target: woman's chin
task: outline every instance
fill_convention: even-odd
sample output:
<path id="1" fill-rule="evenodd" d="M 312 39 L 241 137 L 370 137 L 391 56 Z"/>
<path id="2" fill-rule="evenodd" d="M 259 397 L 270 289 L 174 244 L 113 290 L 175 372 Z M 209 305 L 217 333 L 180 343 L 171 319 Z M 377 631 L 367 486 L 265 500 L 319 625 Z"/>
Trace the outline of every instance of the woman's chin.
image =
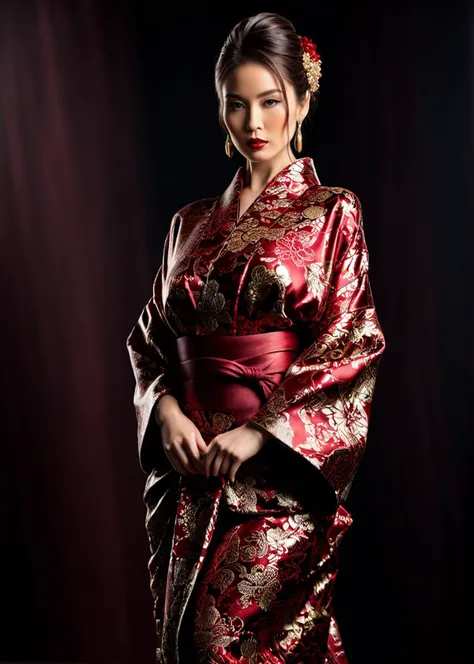
<path id="1" fill-rule="evenodd" d="M 252 162 L 261 162 L 265 161 L 269 159 L 273 156 L 273 151 L 267 149 L 267 147 L 263 148 L 259 150 L 249 150 L 247 146 L 246 151 L 243 151 L 245 158 Z"/>

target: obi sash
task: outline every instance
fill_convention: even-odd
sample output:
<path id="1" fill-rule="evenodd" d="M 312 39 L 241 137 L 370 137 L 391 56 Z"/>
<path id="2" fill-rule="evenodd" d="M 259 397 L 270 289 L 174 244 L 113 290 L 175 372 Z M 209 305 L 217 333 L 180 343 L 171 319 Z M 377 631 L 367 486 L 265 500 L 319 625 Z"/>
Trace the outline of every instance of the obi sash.
<path id="1" fill-rule="evenodd" d="M 220 335 L 198 335 L 184 336 L 177 339 L 178 358 L 180 365 L 182 397 L 192 407 L 189 415 L 199 427 L 204 439 L 209 440 L 221 431 L 207 432 L 204 420 L 199 417 L 200 411 L 210 411 L 212 422 L 225 423 L 224 431 L 240 426 L 252 418 L 282 381 L 288 368 L 301 352 L 301 337 L 293 330 L 279 330 L 270 332 L 240 336 Z M 312 505 L 318 512 L 334 509 L 332 492 L 322 485 L 314 468 L 298 453 L 288 449 L 284 443 L 267 444 L 254 456 L 244 462 L 238 472 L 241 477 L 247 474 L 256 478 L 256 487 L 267 487 L 290 493 L 298 499 L 297 505 L 285 511 L 302 511 Z M 182 478 L 188 486 L 198 485 L 209 486 L 200 474 Z M 263 507 L 257 502 L 256 510 L 269 509 L 268 505 Z M 231 421 L 226 422 L 226 413 Z M 230 505 L 231 511 L 237 507 Z"/>
<path id="2" fill-rule="evenodd" d="M 177 339 L 177 346 L 184 399 L 192 404 L 193 408 L 231 414 L 235 421 L 235 426 L 240 426 L 255 414 L 282 381 L 286 371 L 299 353 L 300 340 L 298 334 L 292 330 L 279 330 L 271 332 L 247 335 L 232 336 L 228 335 L 202 335 L 184 336 Z"/>

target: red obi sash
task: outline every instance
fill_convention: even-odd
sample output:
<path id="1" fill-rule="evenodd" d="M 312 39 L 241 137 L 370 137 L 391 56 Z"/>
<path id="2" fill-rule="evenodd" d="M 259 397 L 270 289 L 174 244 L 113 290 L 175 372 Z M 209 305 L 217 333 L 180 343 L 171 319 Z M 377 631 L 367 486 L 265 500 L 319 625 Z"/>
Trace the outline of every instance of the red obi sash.
<path id="1" fill-rule="evenodd" d="M 256 413 L 274 390 L 282 381 L 286 371 L 299 353 L 299 335 L 293 330 L 278 330 L 271 332 L 239 336 L 221 335 L 202 335 L 184 336 L 177 339 L 177 347 L 182 381 L 183 397 L 197 409 L 232 413 L 236 426 L 240 426 Z"/>
<path id="2" fill-rule="evenodd" d="M 177 339 L 177 347 L 180 366 L 182 396 L 191 406 L 194 411 L 207 410 L 230 414 L 232 419 L 231 428 L 241 426 L 259 410 L 273 390 L 281 383 L 288 368 L 301 351 L 301 337 L 293 330 L 278 330 L 271 332 L 239 336 L 219 335 L 200 335 L 184 336 Z M 237 473 L 242 477 L 248 474 L 256 479 L 256 486 L 286 491 L 297 497 L 299 503 L 291 509 L 298 511 L 312 507 L 319 511 L 334 510 L 333 493 L 320 479 L 314 468 L 298 453 L 288 449 L 286 444 L 265 444 L 257 454 L 243 463 Z M 198 474 L 182 478 L 188 487 L 210 482 Z M 201 428 L 204 439 L 212 438 Z M 266 503 L 265 509 L 271 509 Z"/>

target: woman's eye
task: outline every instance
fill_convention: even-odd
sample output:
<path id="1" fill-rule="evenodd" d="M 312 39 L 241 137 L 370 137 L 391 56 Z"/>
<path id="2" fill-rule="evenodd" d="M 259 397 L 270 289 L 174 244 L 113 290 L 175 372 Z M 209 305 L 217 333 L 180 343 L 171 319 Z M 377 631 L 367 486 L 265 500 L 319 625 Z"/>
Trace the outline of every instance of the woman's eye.
<path id="1" fill-rule="evenodd" d="M 238 109 L 243 107 L 243 103 L 235 101 L 233 102 L 229 102 L 228 106 L 231 111 L 233 111 L 238 110 Z M 268 107 L 272 107 L 280 103 L 280 100 L 274 99 L 268 99 L 263 103 Z"/>

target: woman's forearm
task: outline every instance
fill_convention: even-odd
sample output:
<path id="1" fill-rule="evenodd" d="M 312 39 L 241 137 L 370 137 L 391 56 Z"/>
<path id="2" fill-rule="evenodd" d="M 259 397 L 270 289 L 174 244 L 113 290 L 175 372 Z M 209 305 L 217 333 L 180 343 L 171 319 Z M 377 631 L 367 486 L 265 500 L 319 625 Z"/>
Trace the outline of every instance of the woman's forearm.
<path id="1" fill-rule="evenodd" d="M 176 398 L 169 394 L 165 394 L 158 400 L 155 406 L 155 419 L 157 423 L 161 426 L 165 420 L 172 416 L 176 413 L 181 412 L 179 404 Z"/>

